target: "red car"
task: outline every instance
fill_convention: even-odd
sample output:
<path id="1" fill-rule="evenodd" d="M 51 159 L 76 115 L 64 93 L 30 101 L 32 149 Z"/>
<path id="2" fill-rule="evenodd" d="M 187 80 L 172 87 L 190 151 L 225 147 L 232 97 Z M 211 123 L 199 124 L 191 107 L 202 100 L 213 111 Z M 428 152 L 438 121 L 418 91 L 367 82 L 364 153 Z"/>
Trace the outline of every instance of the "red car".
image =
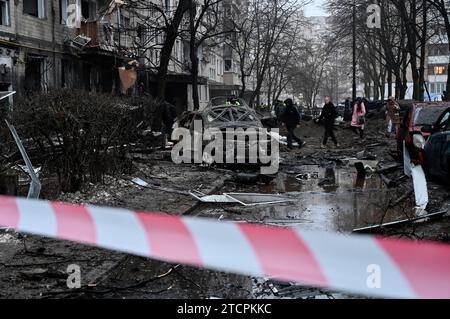
<path id="1" fill-rule="evenodd" d="M 422 132 L 422 127 L 428 127 L 433 125 L 446 108 L 450 107 L 450 102 L 413 102 L 405 105 L 400 104 L 402 108 L 401 113 L 402 117 L 400 127 L 398 128 L 396 136 L 397 140 L 397 149 L 399 157 L 402 158 L 403 154 L 403 142 L 404 140 L 412 160 L 416 164 L 424 164 L 424 158 L 423 147 L 431 133 Z"/>

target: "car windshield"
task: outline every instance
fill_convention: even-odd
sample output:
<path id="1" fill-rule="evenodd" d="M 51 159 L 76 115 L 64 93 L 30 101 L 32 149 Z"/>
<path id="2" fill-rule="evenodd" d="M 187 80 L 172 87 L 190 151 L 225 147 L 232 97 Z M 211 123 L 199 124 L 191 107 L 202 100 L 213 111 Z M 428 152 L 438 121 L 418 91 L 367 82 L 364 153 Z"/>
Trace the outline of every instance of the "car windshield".
<path id="1" fill-rule="evenodd" d="M 433 125 L 444 111 L 442 107 L 427 107 L 425 108 L 417 108 L 415 113 L 414 120 L 414 125 L 416 126 Z"/>

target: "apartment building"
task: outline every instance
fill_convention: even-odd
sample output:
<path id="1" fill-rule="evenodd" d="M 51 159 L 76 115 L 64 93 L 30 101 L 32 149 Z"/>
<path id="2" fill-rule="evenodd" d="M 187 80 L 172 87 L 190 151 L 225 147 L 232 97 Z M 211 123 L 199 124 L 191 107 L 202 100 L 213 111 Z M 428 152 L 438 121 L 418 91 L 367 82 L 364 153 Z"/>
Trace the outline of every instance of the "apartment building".
<path id="1" fill-rule="evenodd" d="M 99 8 L 108 6 L 108 1 L 80 0 L 2 0 L 0 8 L 1 17 L 0 30 L 0 65 L 1 69 L 0 84 L 0 90 L 13 90 L 21 94 L 25 94 L 29 92 L 45 91 L 51 88 L 77 88 L 102 92 L 112 92 L 120 89 L 120 83 L 117 74 L 117 67 L 123 62 L 123 58 L 112 44 L 102 40 L 107 39 L 107 32 L 103 32 L 98 17 Z M 67 10 L 70 6 L 74 5 L 74 16 Z M 77 25 L 72 23 L 78 20 Z"/>
<path id="2" fill-rule="evenodd" d="M 132 10 L 122 10 L 123 0 L 0 0 L 0 91 L 12 90 L 17 91 L 19 95 L 56 88 L 77 88 L 92 91 L 117 93 L 122 91 L 118 68 L 133 60 L 137 60 L 139 64 L 137 83 L 130 91 L 136 94 L 145 92 L 154 93 L 156 89 L 156 74 L 160 59 L 160 52 L 164 42 L 163 17 L 160 10 L 153 10 L 150 5 L 146 9 Z M 219 43 L 212 47 L 205 44 L 199 51 L 199 91 L 201 106 L 205 106 L 212 96 L 235 93 L 239 88 L 239 64 L 230 47 L 223 43 Z M 171 99 L 181 108 L 193 108 L 189 62 L 189 43 L 180 36 L 174 45 L 169 70 L 166 97 Z M 224 0 L 225 19 L 239 18 L 242 13 L 244 0 Z M 178 4 L 178 0 L 148 0 L 163 9 L 167 18 L 174 13 Z"/>
<path id="3" fill-rule="evenodd" d="M 211 80 L 210 85 L 210 91 L 212 96 L 229 95 L 233 94 L 237 95 L 240 93 L 242 82 L 240 71 L 240 64 L 239 57 L 229 44 L 224 43 L 218 47 L 217 62 L 218 62 L 216 70 L 218 71 L 219 77 Z M 248 0 L 224 0 L 222 5 L 224 13 L 224 27 L 231 29 L 231 24 L 235 23 L 239 24 L 243 19 L 245 19 L 248 8 Z M 228 34 L 228 41 L 236 41 L 236 34 Z"/>
<path id="4" fill-rule="evenodd" d="M 446 86 L 448 77 L 448 68 L 450 61 L 450 53 L 449 49 L 448 40 L 446 37 L 439 37 L 433 39 L 427 46 L 428 51 L 427 64 L 427 79 L 428 89 L 430 94 L 431 100 L 440 100 L 442 93 L 446 90 Z"/>

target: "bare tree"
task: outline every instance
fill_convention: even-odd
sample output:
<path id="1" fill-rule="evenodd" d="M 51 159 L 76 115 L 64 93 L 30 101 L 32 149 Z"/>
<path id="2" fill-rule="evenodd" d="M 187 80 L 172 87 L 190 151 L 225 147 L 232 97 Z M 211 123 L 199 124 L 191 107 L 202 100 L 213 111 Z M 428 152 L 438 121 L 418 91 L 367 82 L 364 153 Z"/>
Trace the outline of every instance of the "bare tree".
<path id="1" fill-rule="evenodd" d="M 256 23 L 256 15 L 250 14 L 246 10 L 244 19 L 234 20 L 230 21 L 232 24 L 235 32 L 226 37 L 226 43 L 232 50 L 236 54 L 239 61 L 239 65 L 241 84 L 240 98 L 243 98 L 247 87 L 247 78 L 251 76 L 255 64 L 255 60 L 250 59 L 250 51 L 252 44 L 252 37 L 254 34 Z"/>
<path id="2" fill-rule="evenodd" d="M 319 45 L 306 48 L 304 52 L 304 58 L 297 63 L 292 71 L 292 83 L 294 94 L 301 94 L 308 107 L 315 107 L 317 97 L 323 85 L 324 76 L 326 73 L 328 65 L 327 64 L 330 58 L 330 52 L 332 51 L 332 47 L 326 42 L 324 42 Z"/>
<path id="3" fill-rule="evenodd" d="M 190 0 L 189 19 L 189 24 L 188 35 L 190 51 L 190 66 L 193 104 L 194 102 L 194 109 L 198 109 L 200 107 L 200 103 L 198 91 L 198 75 L 199 71 L 198 67 L 199 61 L 199 48 L 203 48 L 207 49 L 216 46 L 224 41 L 224 35 L 234 31 L 225 26 L 223 13 L 222 0 L 204 0 L 199 3 L 194 0 Z"/>
<path id="4" fill-rule="evenodd" d="M 119 36 L 120 40 L 120 32 L 126 35 L 134 35 L 135 42 L 133 42 L 134 54 L 137 57 L 146 60 L 147 63 L 154 66 L 157 70 L 156 78 L 158 86 L 156 95 L 160 98 L 164 98 L 170 61 L 174 59 L 172 53 L 176 39 L 180 36 L 180 26 L 186 13 L 190 8 L 191 0 L 179 0 L 177 6 L 164 5 L 162 1 L 136 0 L 129 0 L 121 7 L 126 11 L 138 22 L 134 25 L 120 25 Z M 159 58 L 156 66 L 153 59 L 150 58 L 148 53 L 152 51 L 151 57 L 153 56 L 153 51 L 157 52 Z"/>
<path id="5" fill-rule="evenodd" d="M 296 15 L 305 2 L 293 0 L 251 0 L 249 8 L 249 15 L 254 15 L 254 28 L 253 33 L 250 38 L 250 59 L 254 60 L 253 72 L 255 80 L 254 89 L 250 98 L 250 105 L 254 104 L 255 100 L 259 99 L 260 94 L 266 74 L 270 66 L 270 60 L 276 45 L 283 37 L 284 32 L 294 24 Z"/>
<path id="6" fill-rule="evenodd" d="M 407 85 L 407 71 L 410 67 L 414 84 L 413 93 L 413 99 L 424 100 L 425 69 L 426 45 L 431 36 L 430 27 L 433 21 L 429 5 L 426 0 L 381 0 L 382 16 L 383 16 L 381 29 L 371 29 L 366 26 L 366 13 L 367 3 L 362 0 L 331 0 L 328 7 L 331 13 L 336 17 L 335 30 L 336 38 L 340 41 L 347 42 L 351 36 L 351 31 L 353 20 L 350 13 L 355 2 L 358 14 L 356 20 L 358 51 L 360 55 L 359 64 L 369 85 L 373 85 L 378 88 L 377 94 L 383 95 L 385 82 L 387 77 L 389 95 L 391 91 L 392 84 L 395 77 L 396 89 L 396 95 L 401 98 L 405 96 Z"/>
<path id="7" fill-rule="evenodd" d="M 267 96 L 268 104 L 274 103 L 292 82 L 292 75 L 297 61 L 304 59 L 305 51 L 304 45 L 305 46 L 304 40 L 298 36 L 301 28 L 304 24 L 300 16 L 292 26 L 292 28 L 286 30 L 282 35 L 279 42 L 274 46 L 274 50 L 270 58 L 269 67 L 267 71 L 267 75 L 264 82 L 267 89 Z"/>

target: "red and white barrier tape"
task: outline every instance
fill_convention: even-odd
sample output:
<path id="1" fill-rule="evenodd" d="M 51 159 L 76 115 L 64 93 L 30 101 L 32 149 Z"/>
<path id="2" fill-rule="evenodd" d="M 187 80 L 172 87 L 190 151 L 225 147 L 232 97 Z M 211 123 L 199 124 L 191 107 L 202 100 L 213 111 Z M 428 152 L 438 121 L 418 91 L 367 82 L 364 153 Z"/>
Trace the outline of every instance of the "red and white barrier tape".
<path id="1" fill-rule="evenodd" d="M 18 231 L 73 241 L 175 263 L 179 263 L 260 277 L 268 277 L 310 285 L 375 296 L 405 298 L 450 298 L 450 245 L 393 240 L 367 236 L 348 236 L 326 233 L 304 231 L 293 228 L 281 228 L 224 222 L 199 218 L 172 216 L 153 213 L 137 212 L 121 209 L 74 205 L 9 197 L 0 197 L 0 225 L 17 229 Z M 378 271 L 378 285 L 369 284 L 373 269 Z"/>

